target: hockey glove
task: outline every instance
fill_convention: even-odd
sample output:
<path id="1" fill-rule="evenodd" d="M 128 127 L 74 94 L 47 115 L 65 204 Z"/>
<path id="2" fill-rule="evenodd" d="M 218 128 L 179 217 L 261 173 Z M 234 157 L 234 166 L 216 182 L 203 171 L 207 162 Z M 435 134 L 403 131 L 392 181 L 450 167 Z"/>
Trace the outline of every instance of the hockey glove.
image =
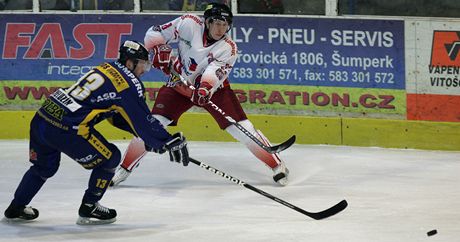
<path id="1" fill-rule="evenodd" d="M 201 82 L 199 88 L 195 89 L 192 95 L 192 102 L 197 105 L 199 106 L 203 106 L 207 104 L 209 101 L 211 97 L 211 91 L 212 87 L 209 83 L 205 82 Z"/>
<path id="2" fill-rule="evenodd" d="M 177 133 L 173 134 L 171 140 L 166 143 L 162 148 L 158 149 L 153 148 L 145 144 L 145 150 L 149 152 L 154 152 L 160 154 L 162 154 L 169 150 L 169 153 L 170 161 L 174 161 L 179 163 L 182 162 L 184 166 L 187 166 L 189 162 L 189 157 L 186 139 L 185 138 L 180 131 Z"/>
<path id="3" fill-rule="evenodd" d="M 182 134 L 182 132 L 178 132 L 178 133 L 173 134 L 172 139 L 165 144 L 165 149 L 170 152 L 169 153 L 169 159 L 170 161 L 174 161 L 180 163 L 181 161 L 183 165 L 186 166 L 188 165 L 189 159 L 188 153 L 187 142 Z"/>
<path id="4" fill-rule="evenodd" d="M 171 140 L 165 144 L 165 148 L 168 152 L 169 150 L 170 161 L 174 161 L 180 163 L 181 161 L 184 166 L 187 166 L 189 162 L 189 156 L 186 139 L 185 138 L 182 134 L 183 133 L 179 132 L 173 135 Z"/>
<path id="5" fill-rule="evenodd" d="M 161 44 L 153 47 L 153 60 L 152 64 L 155 68 L 159 69 L 165 73 L 166 75 L 170 75 L 170 62 L 172 49 L 170 45 L 165 44 Z"/>

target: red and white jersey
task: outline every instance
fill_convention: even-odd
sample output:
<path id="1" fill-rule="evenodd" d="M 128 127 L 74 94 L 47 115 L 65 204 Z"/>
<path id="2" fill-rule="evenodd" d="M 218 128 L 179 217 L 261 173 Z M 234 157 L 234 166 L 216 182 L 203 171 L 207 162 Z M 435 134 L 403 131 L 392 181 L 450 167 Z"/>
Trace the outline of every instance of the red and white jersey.
<path id="1" fill-rule="evenodd" d="M 159 44 L 167 44 L 178 43 L 178 60 L 175 64 L 176 69 L 179 69 L 182 76 L 192 84 L 194 85 L 197 80 L 210 83 L 213 86 L 212 93 L 224 83 L 228 76 L 237 58 L 237 47 L 235 43 L 227 34 L 221 39 L 208 46 L 206 40 L 204 19 L 194 14 L 186 14 L 171 21 L 165 24 L 157 26 L 153 26 L 147 30 L 146 35 L 144 40 L 146 49 L 150 50 L 155 46 Z"/>

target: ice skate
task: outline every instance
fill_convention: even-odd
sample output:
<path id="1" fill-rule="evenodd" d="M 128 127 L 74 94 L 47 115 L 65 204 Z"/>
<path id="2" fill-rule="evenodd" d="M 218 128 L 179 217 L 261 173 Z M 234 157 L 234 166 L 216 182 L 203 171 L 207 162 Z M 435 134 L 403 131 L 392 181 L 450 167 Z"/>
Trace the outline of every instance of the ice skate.
<path id="1" fill-rule="evenodd" d="M 19 206 L 11 204 L 10 205 L 6 210 L 4 213 L 5 217 L 4 220 L 7 222 L 27 222 L 36 219 L 39 215 L 39 211 L 36 209 L 29 206 Z"/>
<path id="2" fill-rule="evenodd" d="M 120 184 L 122 182 L 126 180 L 131 173 L 131 172 L 120 166 L 119 166 L 116 171 L 114 177 L 113 176 L 111 183 L 110 181 L 110 186 L 116 186 Z"/>
<path id="3" fill-rule="evenodd" d="M 76 223 L 80 225 L 92 225 L 107 224 L 115 222 L 117 214 L 115 210 L 103 206 L 98 203 L 82 203 L 79 210 L 79 217 Z"/>
<path id="4" fill-rule="evenodd" d="M 272 169 L 274 173 L 273 178 L 273 180 L 277 183 L 282 186 L 286 186 L 288 183 L 288 179 L 289 171 L 284 164 L 283 162 L 276 167 Z"/>

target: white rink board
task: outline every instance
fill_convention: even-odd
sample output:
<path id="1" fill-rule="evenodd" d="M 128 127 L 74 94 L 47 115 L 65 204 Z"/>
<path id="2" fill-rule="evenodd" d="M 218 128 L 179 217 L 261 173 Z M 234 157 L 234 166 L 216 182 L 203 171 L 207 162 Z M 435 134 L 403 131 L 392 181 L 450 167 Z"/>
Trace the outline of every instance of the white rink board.
<path id="1" fill-rule="evenodd" d="M 453 84 L 449 85 L 440 83 L 433 85 L 431 83 L 431 78 L 457 78 L 460 82 L 460 75 L 456 74 L 450 74 L 445 71 L 442 73 L 430 73 L 429 67 L 430 65 L 433 51 L 434 31 L 447 32 L 460 32 L 460 20 L 456 19 L 447 19 L 442 21 L 433 19 L 425 20 L 416 19 L 416 20 L 407 19 L 405 22 L 405 48 L 406 52 L 405 56 L 406 70 L 406 89 L 407 93 L 420 94 L 433 94 L 456 95 L 460 95 L 460 85 L 456 86 Z M 447 50 L 436 50 L 440 52 L 445 51 L 447 56 Z M 460 50 L 459 48 L 456 55 L 460 55 Z M 460 66 L 460 63 L 455 63 L 456 67 Z"/>

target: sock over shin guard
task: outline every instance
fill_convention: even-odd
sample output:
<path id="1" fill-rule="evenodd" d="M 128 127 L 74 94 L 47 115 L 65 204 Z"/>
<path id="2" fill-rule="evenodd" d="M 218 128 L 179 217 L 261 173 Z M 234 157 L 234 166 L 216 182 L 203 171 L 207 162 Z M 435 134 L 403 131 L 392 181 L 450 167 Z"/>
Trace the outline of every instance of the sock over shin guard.
<path id="1" fill-rule="evenodd" d="M 266 151 L 258 145 L 246 135 L 236 127 L 233 125 L 228 126 L 225 130 L 232 135 L 236 139 L 242 143 L 246 145 L 246 146 L 257 158 L 263 162 L 272 169 L 278 166 L 281 162 L 280 158 L 278 154 L 271 154 Z M 242 126 L 266 145 L 271 146 L 268 140 L 259 130 L 255 130 L 254 126 L 252 124 L 249 120 L 244 120 L 239 122 Z"/>
<path id="2" fill-rule="evenodd" d="M 145 149 L 144 143 L 141 138 L 134 137 L 131 141 L 124 155 L 123 160 L 120 166 L 129 171 L 131 171 L 138 166 L 138 165 L 140 161 L 145 155 L 147 153 Z"/>

